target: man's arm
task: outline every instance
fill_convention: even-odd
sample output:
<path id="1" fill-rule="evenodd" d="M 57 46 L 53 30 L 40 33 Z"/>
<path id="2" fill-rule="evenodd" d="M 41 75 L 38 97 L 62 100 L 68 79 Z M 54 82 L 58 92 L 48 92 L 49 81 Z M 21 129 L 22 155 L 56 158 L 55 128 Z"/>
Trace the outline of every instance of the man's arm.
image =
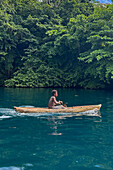
<path id="1" fill-rule="evenodd" d="M 60 101 L 57 101 L 55 97 L 53 99 L 55 104 L 58 105 L 58 104 L 62 104 L 64 102 Z"/>

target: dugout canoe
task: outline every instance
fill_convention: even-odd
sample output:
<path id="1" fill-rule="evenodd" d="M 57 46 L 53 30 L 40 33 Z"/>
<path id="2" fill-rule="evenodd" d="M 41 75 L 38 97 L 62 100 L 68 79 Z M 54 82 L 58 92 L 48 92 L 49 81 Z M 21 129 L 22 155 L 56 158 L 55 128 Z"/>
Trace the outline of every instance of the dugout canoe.
<path id="1" fill-rule="evenodd" d="M 97 105 L 93 105 L 83 106 L 79 106 L 67 107 L 64 109 L 52 109 L 44 108 L 30 107 L 14 107 L 15 110 L 20 113 L 76 113 L 88 111 L 96 109 L 96 110 L 100 110 L 101 106 L 101 104 Z"/>

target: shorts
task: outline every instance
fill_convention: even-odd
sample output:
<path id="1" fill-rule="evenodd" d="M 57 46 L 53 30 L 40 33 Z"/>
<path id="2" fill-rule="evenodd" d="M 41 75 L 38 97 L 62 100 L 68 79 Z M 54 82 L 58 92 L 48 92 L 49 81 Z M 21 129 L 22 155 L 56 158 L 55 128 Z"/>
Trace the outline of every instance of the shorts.
<path id="1" fill-rule="evenodd" d="M 62 105 L 57 105 L 59 106 L 53 106 L 52 109 L 64 109 L 66 108 Z"/>

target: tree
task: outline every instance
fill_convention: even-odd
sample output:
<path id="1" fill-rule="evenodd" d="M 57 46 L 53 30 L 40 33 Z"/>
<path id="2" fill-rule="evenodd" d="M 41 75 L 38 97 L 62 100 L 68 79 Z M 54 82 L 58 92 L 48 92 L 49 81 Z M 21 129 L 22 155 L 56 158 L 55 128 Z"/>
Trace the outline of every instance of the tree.
<path id="1" fill-rule="evenodd" d="M 85 73 L 87 78 L 88 77 L 89 77 L 91 82 L 93 78 L 95 80 L 95 84 L 93 80 L 92 87 L 94 88 L 93 86 L 104 87 L 107 83 L 111 83 L 112 82 L 113 74 L 113 33 L 112 28 L 113 30 L 113 21 L 112 17 L 113 13 L 112 15 L 108 14 L 113 12 L 111 10 L 112 6 L 111 5 L 107 5 L 107 6 L 100 8 L 96 9 L 94 14 L 94 18 L 95 16 L 99 17 L 94 19 L 90 26 L 90 27 L 92 30 L 89 37 L 87 38 L 87 42 L 91 44 L 91 48 L 85 52 L 81 54 L 80 60 L 86 62 L 84 63 L 89 63 Z M 88 18 L 91 19 L 91 16 Z M 97 14 L 98 12 L 98 16 Z M 100 79 L 100 83 L 99 81 Z"/>

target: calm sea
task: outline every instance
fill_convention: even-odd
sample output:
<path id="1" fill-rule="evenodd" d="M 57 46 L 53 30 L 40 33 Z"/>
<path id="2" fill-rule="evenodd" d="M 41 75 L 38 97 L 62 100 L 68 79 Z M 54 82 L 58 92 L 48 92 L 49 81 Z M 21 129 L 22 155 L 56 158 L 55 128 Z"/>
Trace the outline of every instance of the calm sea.
<path id="1" fill-rule="evenodd" d="M 55 115 L 47 114 L 41 115 L 37 113 L 33 114 L 20 114 L 14 111 L 13 106 L 30 106 L 47 107 L 48 101 L 51 95 L 51 89 L 46 88 L 34 89 L 22 89 L 4 88 L 0 88 L 0 170 L 67 170 L 97 170 L 95 169 L 104 170 L 113 170 L 113 91 L 99 90 L 81 90 L 69 88 L 70 89 L 57 89 L 59 94 L 58 100 L 63 100 L 68 106 L 81 105 L 89 105 L 102 104 L 101 113 L 101 117 L 85 116 L 81 116 L 77 117 L 74 115 L 71 116 L 67 115 L 61 115 L 53 114 Z"/>

